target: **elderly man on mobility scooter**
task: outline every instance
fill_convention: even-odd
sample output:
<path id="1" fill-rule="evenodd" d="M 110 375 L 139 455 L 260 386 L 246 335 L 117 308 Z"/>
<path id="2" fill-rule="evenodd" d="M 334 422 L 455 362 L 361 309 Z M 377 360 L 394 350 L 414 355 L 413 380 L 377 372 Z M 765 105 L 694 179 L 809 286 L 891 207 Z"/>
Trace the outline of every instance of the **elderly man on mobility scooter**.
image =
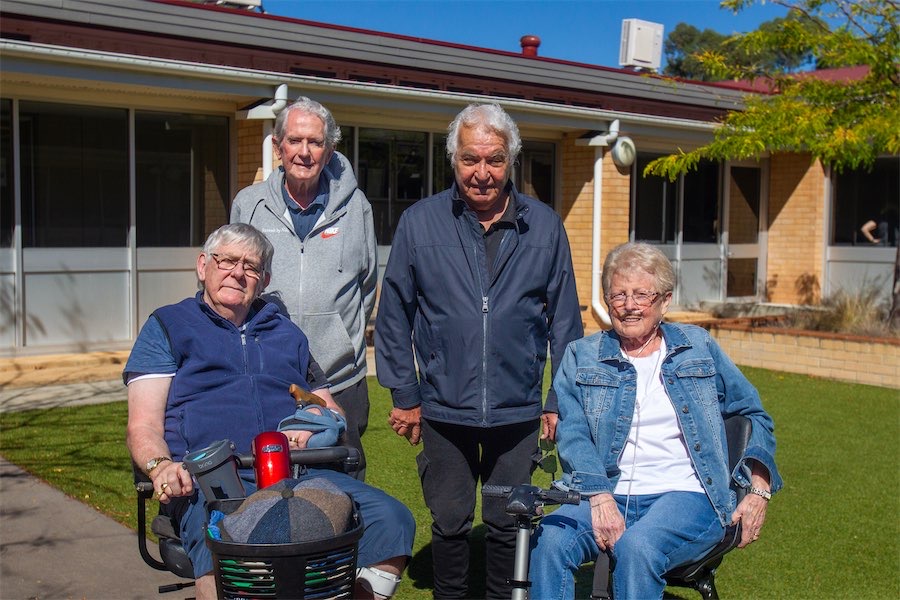
<path id="1" fill-rule="evenodd" d="M 186 454 L 225 438 L 232 440 L 238 453 L 248 453 L 255 435 L 276 429 L 280 421 L 296 411 L 294 400 L 287 390 L 294 383 L 310 389 L 324 400 L 327 408 L 339 411 L 308 348 L 307 338 L 296 325 L 259 297 L 268 282 L 274 249 L 265 236 L 248 224 L 232 224 L 221 227 L 209 236 L 196 262 L 200 291 L 195 297 L 156 310 L 141 329 L 123 373 L 128 389 L 127 445 L 135 464 L 142 466 L 151 479 L 163 511 L 179 520 L 181 538 L 195 570 L 197 597 L 201 600 L 217 597 L 211 554 L 205 542 L 206 500 L 181 462 Z M 359 546 L 356 597 L 391 597 L 411 554 L 415 523 L 410 511 L 396 499 L 345 474 L 327 470 L 310 470 L 309 474 L 328 479 L 358 502 L 365 527 Z M 291 447 L 304 448 L 311 432 L 290 432 Z M 243 484 L 248 494 L 255 489 L 251 480 Z"/>

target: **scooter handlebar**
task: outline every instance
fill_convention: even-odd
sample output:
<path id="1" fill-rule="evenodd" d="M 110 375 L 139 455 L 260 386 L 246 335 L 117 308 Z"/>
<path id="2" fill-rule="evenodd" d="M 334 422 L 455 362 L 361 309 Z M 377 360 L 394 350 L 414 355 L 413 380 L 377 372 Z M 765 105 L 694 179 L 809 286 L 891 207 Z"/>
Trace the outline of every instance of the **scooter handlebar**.
<path id="1" fill-rule="evenodd" d="M 513 510 L 517 513 L 526 507 L 549 504 L 567 504 L 578 505 L 581 500 L 580 492 L 566 491 L 553 488 L 545 489 L 533 485 L 523 484 L 516 486 L 486 485 L 481 488 L 483 496 L 489 498 L 504 498 L 508 500 L 507 511 Z"/>
<path id="2" fill-rule="evenodd" d="M 353 470 L 358 466 L 360 457 L 358 449 L 346 446 L 333 446 L 335 447 L 298 449 L 291 451 L 291 464 L 296 464 L 309 466 L 341 462 L 346 470 Z M 252 468 L 255 460 L 251 454 L 233 454 L 239 468 Z"/>

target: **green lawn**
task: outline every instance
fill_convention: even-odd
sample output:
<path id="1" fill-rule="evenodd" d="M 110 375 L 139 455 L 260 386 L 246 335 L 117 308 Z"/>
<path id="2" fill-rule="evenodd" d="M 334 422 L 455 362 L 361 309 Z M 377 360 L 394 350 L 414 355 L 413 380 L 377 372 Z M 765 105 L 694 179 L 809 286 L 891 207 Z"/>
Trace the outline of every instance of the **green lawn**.
<path id="1" fill-rule="evenodd" d="M 745 369 L 775 421 L 778 446 L 777 458 L 786 486 L 772 501 L 762 539 L 746 550 L 731 552 L 718 573 L 717 582 L 722 598 L 900 598 L 900 469 L 897 465 L 900 454 L 900 395 L 896 390 L 848 384 L 757 369 Z M 0 454 L 58 488 L 133 528 L 135 517 L 129 460 L 124 444 L 125 402 L 101 405 L 1 414 L 0 421 Z M 414 558 L 402 585 L 398 598 L 430 598 L 431 581 L 429 516 L 422 502 L 415 464 L 416 449 L 392 433 L 386 422 L 390 406 L 388 394 L 370 378 L 371 410 L 369 430 L 364 438 L 369 462 L 368 480 L 405 502 L 413 511 L 418 523 Z M 472 596 L 481 594 L 483 570 L 473 568 Z M 672 589 L 679 598 L 698 598 L 696 592 Z M 540 472 L 534 482 L 546 486 L 550 476 Z M 586 569 L 578 590 L 587 590 L 589 575 Z M 483 528 L 476 523 L 476 539 L 483 539 Z M 474 568 L 482 556 L 477 543 Z"/>

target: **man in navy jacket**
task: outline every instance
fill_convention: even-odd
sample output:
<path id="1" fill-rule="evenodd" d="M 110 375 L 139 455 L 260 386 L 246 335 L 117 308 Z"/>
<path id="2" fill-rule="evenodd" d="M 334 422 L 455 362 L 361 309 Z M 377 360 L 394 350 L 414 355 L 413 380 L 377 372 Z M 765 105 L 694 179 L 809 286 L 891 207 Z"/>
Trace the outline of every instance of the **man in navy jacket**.
<path id="1" fill-rule="evenodd" d="M 433 516 L 432 543 L 435 598 L 467 598 L 468 594 L 468 536 L 474 520 L 476 484 L 511 485 L 529 483 L 539 455 L 538 437 L 554 440 L 557 416 L 556 398 L 551 391 L 542 407 L 542 381 L 549 343 L 554 372 L 568 343 L 584 335 L 569 247 L 561 219 L 548 205 L 518 192 L 509 178 L 522 145 L 516 124 L 497 104 L 471 105 L 459 113 L 448 129 L 447 152 L 455 171 L 455 185 L 406 209 L 400 218 L 383 280 L 375 333 L 377 372 L 380 383 L 391 390 L 394 407 L 389 418 L 392 428 L 415 445 L 425 440 L 417 460 L 425 501 Z M 509 598 L 512 590 L 505 581 L 513 575 L 516 524 L 505 512 L 506 501 L 484 498 L 482 516 L 487 529 L 487 598 Z"/>

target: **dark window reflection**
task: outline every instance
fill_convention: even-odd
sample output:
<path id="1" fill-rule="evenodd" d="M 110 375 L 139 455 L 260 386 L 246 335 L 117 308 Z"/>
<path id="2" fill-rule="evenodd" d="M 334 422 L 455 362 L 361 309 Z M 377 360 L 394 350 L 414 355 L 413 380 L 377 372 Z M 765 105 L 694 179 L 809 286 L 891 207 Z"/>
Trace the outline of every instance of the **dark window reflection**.
<path id="1" fill-rule="evenodd" d="M 691 171 L 684 175 L 683 198 L 683 242 L 714 243 L 718 242 L 719 186 L 719 164 L 707 161 L 701 161 L 695 171 Z"/>
<path id="2" fill-rule="evenodd" d="M 873 244 L 896 247 L 900 228 L 897 217 L 900 212 L 900 157 L 885 157 L 877 159 L 872 172 L 861 169 L 846 171 L 834 177 L 834 194 L 831 243 L 835 245 L 856 245 L 873 246 L 872 242 L 862 233 L 861 228 L 869 222 L 871 229 L 870 233 L 877 241 Z"/>
<path id="3" fill-rule="evenodd" d="M 548 204 L 553 205 L 555 184 L 554 176 L 555 170 L 555 144 L 547 142 L 535 142 L 523 141 L 522 150 L 515 168 L 514 179 L 517 189 Z"/>
<path id="4" fill-rule="evenodd" d="M 400 216 L 405 209 L 426 195 L 426 177 L 427 133 L 365 128 L 360 128 L 358 148 L 359 153 L 358 170 L 359 185 L 372 205 L 376 237 L 379 244 L 390 244 Z"/>
<path id="5" fill-rule="evenodd" d="M 446 135 L 434 135 L 432 149 L 433 175 L 433 189 L 429 191 L 432 194 L 450 188 L 454 181 L 454 174 L 451 162 L 446 153 Z"/>
<path id="6" fill-rule="evenodd" d="M 128 217 L 129 212 L 127 111 L 115 109 L 23 101 L 20 105 L 22 219 L 24 247 L 118 247 L 127 245 Z"/>
<path id="7" fill-rule="evenodd" d="M 636 160 L 634 221 L 633 226 L 636 240 L 662 244 L 675 242 L 677 206 L 676 184 L 665 178 L 652 175 L 644 177 L 642 173 L 647 164 L 659 156 L 639 153 Z"/>
<path id="8" fill-rule="evenodd" d="M 12 100 L 2 99 L 0 103 L 0 247 L 12 247 L 14 224 L 14 174 L 12 136 Z"/>
<path id="9" fill-rule="evenodd" d="M 719 168 L 717 163 L 702 161 L 696 170 L 688 173 L 675 182 L 655 175 L 643 176 L 643 169 L 660 154 L 638 153 L 635 165 L 635 198 L 633 226 L 636 240 L 664 244 L 676 243 L 680 216 L 682 224 L 682 241 L 688 243 L 717 243 L 719 231 Z M 679 180 L 682 190 L 679 201 Z"/>
<path id="10" fill-rule="evenodd" d="M 138 112 L 135 117 L 137 228 L 137 244 L 141 247 L 183 247 L 200 245 L 211 231 L 228 220 L 225 211 L 228 194 L 228 122 L 225 117 L 163 113 Z"/>

